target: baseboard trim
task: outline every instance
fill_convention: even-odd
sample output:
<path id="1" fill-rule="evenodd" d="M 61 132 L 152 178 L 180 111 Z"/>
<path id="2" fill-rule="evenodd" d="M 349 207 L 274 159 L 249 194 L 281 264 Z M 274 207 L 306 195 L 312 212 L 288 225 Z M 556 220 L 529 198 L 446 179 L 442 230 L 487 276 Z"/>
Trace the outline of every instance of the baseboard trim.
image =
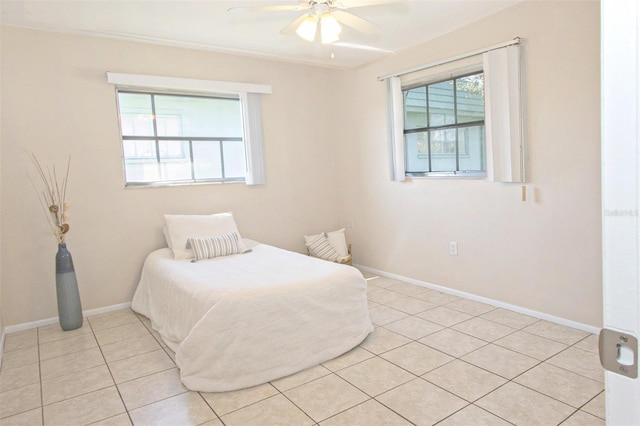
<path id="1" fill-rule="evenodd" d="M 4 342 L 4 335 L 34 328 L 47 325 L 53 324 L 58 322 L 58 317 L 51 318 L 9 326 L 5 327 L 2 337 L 2 345 Z M 83 317 L 88 317 L 117 310 L 126 309 L 131 307 L 131 302 L 114 305 L 85 311 L 83 311 Z M 4 348 L 3 344 L 0 348 Z"/>
<path id="2" fill-rule="evenodd" d="M 384 271 L 362 265 L 358 265 L 354 264 L 354 266 L 361 270 L 383 276 L 403 281 L 420 286 L 479 302 L 506 309 L 523 314 L 558 324 L 574 328 L 594 334 L 599 334 L 600 328 L 559 317 L 545 313 L 510 304 L 492 299 L 461 291 L 449 288 L 439 285 Z"/>

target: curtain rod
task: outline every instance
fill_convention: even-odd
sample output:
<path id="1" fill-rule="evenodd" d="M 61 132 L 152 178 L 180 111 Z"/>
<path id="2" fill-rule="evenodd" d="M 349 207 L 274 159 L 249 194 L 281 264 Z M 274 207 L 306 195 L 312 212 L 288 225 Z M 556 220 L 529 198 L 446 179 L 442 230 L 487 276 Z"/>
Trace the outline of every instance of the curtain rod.
<path id="1" fill-rule="evenodd" d="M 477 55 L 504 47 L 520 43 L 521 41 L 520 37 L 517 37 L 512 40 L 505 42 L 493 45 L 489 47 L 462 54 L 427 64 L 383 76 L 378 77 L 378 81 L 382 81 L 392 77 L 396 77 L 434 67 L 440 65 Z"/>

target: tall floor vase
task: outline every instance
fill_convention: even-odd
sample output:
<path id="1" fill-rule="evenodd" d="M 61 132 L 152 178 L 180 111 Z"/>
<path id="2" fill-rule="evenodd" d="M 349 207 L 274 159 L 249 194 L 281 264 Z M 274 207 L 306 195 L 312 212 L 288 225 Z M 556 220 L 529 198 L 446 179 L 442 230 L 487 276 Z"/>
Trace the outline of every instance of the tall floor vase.
<path id="1" fill-rule="evenodd" d="M 81 302 L 72 257 L 66 246 L 66 242 L 58 244 L 58 251 L 56 255 L 56 286 L 59 320 L 61 328 L 66 331 L 73 330 L 81 327 L 83 322 Z"/>

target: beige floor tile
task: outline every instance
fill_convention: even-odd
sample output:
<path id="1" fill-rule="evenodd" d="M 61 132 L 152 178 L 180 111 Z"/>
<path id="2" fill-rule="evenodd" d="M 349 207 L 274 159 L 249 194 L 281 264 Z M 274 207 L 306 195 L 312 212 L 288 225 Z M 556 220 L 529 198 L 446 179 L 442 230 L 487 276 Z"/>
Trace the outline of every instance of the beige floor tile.
<path id="1" fill-rule="evenodd" d="M 481 315 L 482 318 L 516 329 L 521 329 L 539 321 L 538 318 L 533 317 L 515 312 L 500 308 L 494 310 Z"/>
<path id="2" fill-rule="evenodd" d="M 492 343 L 540 360 L 545 360 L 567 348 L 567 346 L 561 343 L 538 336 L 524 332 L 518 331 Z"/>
<path id="3" fill-rule="evenodd" d="M 208 421 L 199 425 L 200 426 L 224 426 L 224 425 L 220 419 L 216 418 L 215 419 Z"/>
<path id="4" fill-rule="evenodd" d="M 87 424 L 105 419 L 125 412 L 125 408 L 115 387 L 106 388 L 43 407 L 44 421 L 44 425 L 70 425 Z"/>
<path id="5" fill-rule="evenodd" d="M 40 382 L 40 372 L 38 364 L 29 364 L 19 367 L 6 369 L 2 368 L 0 371 L 0 392 L 2 392 L 13 389 L 33 384 L 36 384 Z"/>
<path id="6" fill-rule="evenodd" d="M 403 282 L 392 278 L 381 276 L 380 276 L 374 280 L 369 280 L 368 283 L 380 288 L 388 288 Z"/>
<path id="7" fill-rule="evenodd" d="M 488 395 L 477 401 L 475 404 L 484 409 L 510 422 L 520 425 L 556 425 L 560 423 L 568 417 L 574 412 L 574 408 L 515 383 L 509 382 Z"/>
<path id="8" fill-rule="evenodd" d="M 41 398 L 40 383 L 37 383 L 1 392 L 0 393 L 0 417 L 8 417 L 37 408 L 41 406 Z"/>
<path id="9" fill-rule="evenodd" d="M 378 289 L 377 291 L 373 291 L 368 295 L 368 299 L 374 302 L 381 304 L 385 304 L 404 297 L 406 295 L 387 289 Z"/>
<path id="10" fill-rule="evenodd" d="M 370 317 L 373 324 L 380 326 L 385 325 L 398 320 L 409 317 L 409 315 L 405 313 L 395 309 L 389 307 L 385 305 L 379 305 L 373 307 L 369 309 Z"/>
<path id="11" fill-rule="evenodd" d="M 459 360 L 455 360 L 424 375 L 422 377 L 432 383 L 470 402 L 477 400 L 507 382 L 507 380 L 501 377 L 480 368 Z"/>
<path id="12" fill-rule="evenodd" d="M 450 416 L 437 425 L 439 426 L 509 426 L 511 424 L 500 418 L 474 405 L 468 405 L 468 406 Z"/>
<path id="13" fill-rule="evenodd" d="M 462 357 L 461 359 L 472 364 L 508 379 L 514 378 L 538 364 L 538 360 L 492 344 L 490 344 L 468 354 Z"/>
<path id="14" fill-rule="evenodd" d="M 4 426 L 35 426 L 43 424 L 42 412 L 42 408 L 38 408 L 8 417 L 2 418 L 1 424 Z"/>
<path id="15" fill-rule="evenodd" d="M 3 351 L 7 353 L 36 346 L 38 345 L 38 338 L 36 329 L 27 330 L 8 334 L 5 337 L 4 347 Z"/>
<path id="16" fill-rule="evenodd" d="M 130 309 L 123 309 L 92 316 L 87 318 L 94 332 L 100 330 L 119 326 L 131 323 L 135 323 L 140 321 L 136 314 Z"/>
<path id="17" fill-rule="evenodd" d="M 285 396 L 314 420 L 314 421 L 319 422 L 350 408 L 370 398 L 367 395 L 335 374 L 332 374 L 318 379 L 285 392 Z"/>
<path id="18" fill-rule="evenodd" d="M 380 355 L 383 358 L 416 375 L 422 375 L 451 361 L 455 358 L 417 342 L 413 342 L 395 349 Z"/>
<path id="19" fill-rule="evenodd" d="M 118 384 L 161 371 L 176 367 L 174 363 L 164 350 L 163 349 L 108 363 L 111 372 L 116 383 Z"/>
<path id="20" fill-rule="evenodd" d="M 334 372 L 350 366 L 365 360 L 373 357 L 374 355 L 370 352 L 360 347 L 355 347 L 355 348 L 344 354 L 338 357 L 323 363 L 322 364 L 324 367 Z"/>
<path id="21" fill-rule="evenodd" d="M 462 299 L 445 305 L 446 307 L 452 309 L 460 311 L 469 314 L 473 316 L 478 316 L 497 309 L 496 307 L 491 305 L 467 299 Z"/>
<path id="22" fill-rule="evenodd" d="M 604 371 L 600 363 L 598 354 L 573 347 L 571 347 L 566 350 L 554 356 L 547 361 L 549 363 L 600 382 L 604 382 Z"/>
<path id="23" fill-rule="evenodd" d="M 41 344 L 73 337 L 93 332 L 88 322 L 85 318 L 81 327 L 74 330 L 64 331 L 58 323 L 52 324 L 46 326 L 38 327 L 38 342 Z"/>
<path id="24" fill-rule="evenodd" d="M 233 412 L 222 417 L 224 424 L 228 426 L 240 426 L 259 425 L 263 426 L 278 425 L 312 425 L 315 423 L 308 416 L 286 398 L 279 394 L 239 410 Z"/>
<path id="25" fill-rule="evenodd" d="M 574 347 L 580 349 L 594 353 L 599 354 L 599 336 L 592 334 L 575 344 Z"/>
<path id="26" fill-rule="evenodd" d="M 462 300 L 462 298 L 449 294 L 443 293 L 436 291 L 432 291 L 413 295 L 415 297 L 433 304 L 440 305 L 451 303 L 457 301 Z"/>
<path id="27" fill-rule="evenodd" d="M 367 336 L 367 338 L 359 345 L 364 349 L 375 354 L 379 354 L 390 350 L 411 342 L 411 339 L 381 327 L 376 327 L 372 333 Z"/>
<path id="28" fill-rule="evenodd" d="M 128 414 L 127 413 L 123 413 L 99 421 L 94 423 L 91 423 L 90 426 L 131 426 L 132 424 Z"/>
<path id="29" fill-rule="evenodd" d="M 2 369 L 8 369 L 12 368 L 21 367 L 30 364 L 38 363 L 39 359 L 39 353 L 38 346 L 34 346 L 14 351 L 10 352 L 4 352 L 2 360 Z"/>
<path id="30" fill-rule="evenodd" d="M 443 329 L 442 326 L 414 316 L 412 316 L 387 324 L 384 327 L 411 339 L 416 340 Z"/>
<path id="31" fill-rule="evenodd" d="M 417 314 L 418 317 L 441 325 L 447 327 L 466 321 L 474 317 L 471 315 L 442 306 Z"/>
<path id="32" fill-rule="evenodd" d="M 82 334 L 77 336 L 49 342 L 40 345 L 39 348 L 41 361 L 53 358 L 60 356 L 82 351 L 93 348 L 98 346 L 95 338 L 93 334 Z"/>
<path id="33" fill-rule="evenodd" d="M 395 291 L 404 295 L 409 296 L 420 294 L 425 290 L 432 291 L 424 287 L 404 282 L 400 282 L 398 283 L 386 288 L 389 290 Z"/>
<path id="34" fill-rule="evenodd" d="M 189 391 L 181 383 L 178 368 L 173 368 L 136 379 L 120 384 L 117 386 L 127 409 L 130 410 Z"/>
<path id="35" fill-rule="evenodd" d="M 572 406 L 578 408 L 585 404 L 604 389 L 603 383 L 592 380 L 579 375 L 549 364 L 543 363 L 515 378 L 514 382 L 518 383 L 532 389 Z"/>
<path id="36" fill-rule="evenodd" d="M 321 365 L 317 365 L 310 368 L 288 376 L 272 381 L 271 384 L 280 391 L 283 392 L 314 380 L 327 375 L 331 374 L 331 371 Z"/>
<path id="37" fill-rule="evenodd" d="M 105 329 L 95 331 L 95 336 L 100 346 L 107 345 L 112 343 L 135 338 L 144 337 L 150 334 L 146 327 L 139 321 L 137 322 L 131 323 Z"/>
<path id="38" fill-rule="evenodd" d="M 375 400 L 371 399 L 346 411 L 336 415 L 320 423 L 323 426 L 343 426 L 366 425 L 405 426 L 411 425 L 411 423 Z"/>
<path id="39" fill-rule="evenodd" d="M 129 412 L 134 425 L 175 426 L 197 425 L 218 418 L 213 411 L 197 392 L 188 392 L 135 409 Z"/>
<path id="40" fill-rule="evenodd" d="M 279 393 L 271 384 L 267 383 L 261 385 L 229 392 L 207 393 L 200 393 L 207 402 L 219 416 L 223 416 L 232 412 L 268 398 Z"/>
<path id="41" fill-rule="evenodd" d="M 141 336 L 119 341 L 105 345 L 101 345 L 101 349 L 105 359 L 109 362 L 118 360 L 130 357 L 161 349 L 161 347 L 156 340 L 151 334 L 147 333 L 146 335 L 141 335 Z"/>
<path id="42" fill-rule="evenodd" d="M 392 302 L 385 304 L 390 307 L 408 314 L 413 315 L 431 309 L 435 308 L 437 305 L 418 299 L 414 297 L 403 297 Z"/>
<path id="43" fill-rule="evenodd" d="M 109 371 L 106 365 L 102 365 L 73 373 L 42 381 L 42 391 L 43 405 L 47 405 L 101 389 L 114 385 L 113 380 Z"/>
<path id="44" fill-rule="evenodd" d="M 606 419 L 605 406 L 605 394 L 606 393 L 602 392 L 590 401 L 584 406 L 581 409 L 586 412 L 602 419 Z"/>
<path id="45" fill-rule="evenodd" d="M 467 405 L 466 401 L 420 378 L 418 378 L 379 396 L 376 399 L 383 404 L 395 412 L 417 425 L 432 425 L 454 413 Z"/>
<path id="46" fill-rule="evenodd" d="M 576 329 L 564 326 L 547 321 L 541 320 L 523 329 L 523 331 L 553 340 L 568 345 L 574 344 L 588 336 L 589 333 Z"/>
<path id="47" fill-rule="evenodd" d="M 448 328 L 427 336 L 418 341 L 440 351 L 457 358 L 465 355 L 488 344 L 487 342 L 457 331 Z"/>
<path id="48" fill-rule="evenodd" d="M 94 348 L 65 355 L 45 360 L 40 363 L 40 367 L 42 380 L 46 380 L 94 367 L 105 364 L 105 361 L 99 348 Z"/>
<path id="49" fill-rule="evenodd" d="M 562 423 L 562 426 L 604 426 L 607 424 L 604 420 L 580 410 L 579 410 Z"/>
<path id="50" fill-rule="evenodd" d="M 375 357 L 362 362 L 335 373 L 351 384 L 371 396 L 375 396 L 387 391 L 401 384 L 409 381 L 415 378 L 415 375 L 411 374 L 403 369 L 379 357 Z"/>
<path id="51" fill-rule="evenodd" d="M 477 317 L 453 326 L 452 329 L 486 341 L 491 342 L 506 336 L 516 331 L 515 329 Z"/>

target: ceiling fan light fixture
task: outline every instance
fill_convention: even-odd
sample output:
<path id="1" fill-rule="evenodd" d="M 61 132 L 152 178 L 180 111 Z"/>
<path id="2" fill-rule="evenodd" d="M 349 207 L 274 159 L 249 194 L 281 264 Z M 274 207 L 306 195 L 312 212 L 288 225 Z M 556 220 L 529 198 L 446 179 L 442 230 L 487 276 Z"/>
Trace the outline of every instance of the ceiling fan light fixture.
<path id="1" fill-rule="evenodd" d="M 342 29 L 340 25 L 334 16 L 329 12 L 320 15 L 320 24 L 321 40 L 323 44 L 332 43 L 339 40 L 339 34 L 341 33 Z"/>
<path id="2" fill-rule="evenodd" d="M 305 18 L 300 24 L 296 30 L 296 33 L 302 38 L 308 41 L 312 42 L 315 40 L 316 32 L 317 32 L 318 18 L 312 14 L 308 14 Z"/>

